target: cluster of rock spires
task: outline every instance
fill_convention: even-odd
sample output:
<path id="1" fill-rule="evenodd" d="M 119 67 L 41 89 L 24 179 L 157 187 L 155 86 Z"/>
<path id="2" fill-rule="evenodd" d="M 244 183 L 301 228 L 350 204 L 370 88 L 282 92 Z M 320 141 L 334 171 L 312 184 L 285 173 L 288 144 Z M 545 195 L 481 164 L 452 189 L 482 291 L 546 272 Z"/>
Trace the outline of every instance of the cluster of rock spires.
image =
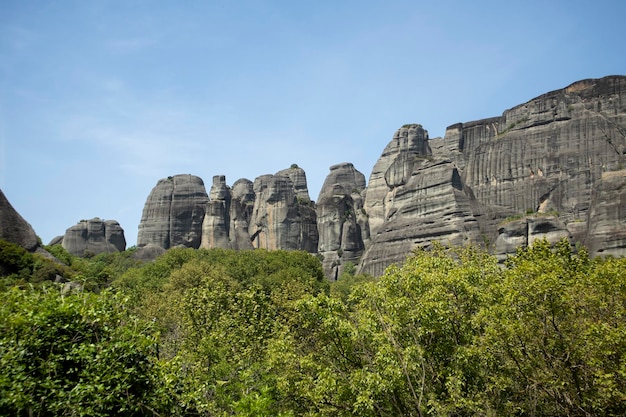
<path id="1" fill-rule="evenodd" d="M 256 248 L 302 250 L 322 256 L 324 269 L 329 279 L 336 279 L 348 262 L 357 265 L 357 271 L 378 276 L 392 263 L 401 262 L 416 246 L 430 246 L 435 240 L 447 245 L 475 244 L 486 246 L 501 259 L 541 237 L 553 242 L 564 237 L 587 246 L 592 255 L 626 255 L 626 88 L 626 76 L 612 76 L 580 81 L 562 89 L 548 93 L 506 111 L 499 117 L 451 125 L 443 138 L 430 139 L 426 130 L 417 124 L 405 125 L 396 132 L 373 168 L 366 187 L 365 176 L 349 162 L 332 166 L 315 203 L 310 199 L 304 170 L 294 165 L 273 175 L 263 175 L 252 181 L 242 178 L 229 187 L 224 176 L 215 176 L 208 194 L 201 178 L 191 175 L 178 175 L 160 180 L 149 195 L 144 208 L 137 241 L 139 251 L 154 255 L 173 247 L 252 249 Z M 99 250 L 121 250 L 123 239 L 118 224 L 94 219 L 69 228 L 62 243 L 74 253 Z"/>

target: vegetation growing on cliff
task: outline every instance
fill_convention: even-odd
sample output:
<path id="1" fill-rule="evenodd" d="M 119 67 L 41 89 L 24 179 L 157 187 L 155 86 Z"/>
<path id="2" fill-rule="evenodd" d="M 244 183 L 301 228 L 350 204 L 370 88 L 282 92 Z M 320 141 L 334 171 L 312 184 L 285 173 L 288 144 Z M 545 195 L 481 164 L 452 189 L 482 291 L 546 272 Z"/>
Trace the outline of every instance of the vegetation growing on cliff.
<path id="1" fill-rule="evenodd" d="M 390 267 L 380 279 L 345 275 L 346 281 L 329 284 L 323 277 L 319 259 L 304 252 L 172 249 L 152 263 L 135 265 L 123 254 L 75 263 L 84 274 L 91 270 L 104 290 L 65 294 L 54 288 L 7 287 L 0 295 L 0 415 L 237 415 L 241 416 L 536 415 L 625 415 L 626 409 L 626 259 L 589 259 L 583 248 L 574 255 L 566 241 L 552 248 L 543 240 L 511 257 L 503 269 L 492 256 L 473 248 L 449 249 L 437 246 L 431 251 L 417 251 L 401 266 Z M 66 267 L 77 261 L 69 256 Z"/>

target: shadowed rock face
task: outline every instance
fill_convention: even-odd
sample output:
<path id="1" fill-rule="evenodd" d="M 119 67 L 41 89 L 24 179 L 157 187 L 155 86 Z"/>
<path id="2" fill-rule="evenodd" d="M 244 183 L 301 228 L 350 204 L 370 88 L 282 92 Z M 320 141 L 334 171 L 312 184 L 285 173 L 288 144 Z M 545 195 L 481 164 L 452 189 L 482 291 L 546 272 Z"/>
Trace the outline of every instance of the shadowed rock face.
<path id="1" fill-rule="evenodd" d="M 335 281 L 342 272 L 347 261 L 357 265 L 365 248 L 364 242 L 369 236 L 368 222 L 363 207 L 363 194 L 365 190 L 365 176 L 350 163 L 342 163 L 330 167 L 330 173 L 326 178 L 317 201 L 316 210 L 319 235 L 318 253 L 323 254 L 323 266 L 326 276 Z"/>
<path id="2" fill-rule="evenodd" d="M 517 220 L 506 222 L 499 228 L 499 234 L 492 251 L 501 263 L 510 255 L 514 255 L 518 248 L 525 247 L 532 244 L 538 240 L 546 239 L 552 245 L 565 238 L 573 243 L 573 238 L 566 225 L 557 216 L 551 215 L 530 215 Z"/>
<path id="3" fill-rule="evenodd" d="M 124 251 L 126 247 L 126 242 L 123 230 L 117 221 L 113 220 L 104 221 L 98 218 L 94 218 L 89 220 L 82 220 L 77 224 L 67 229 L 62 241 L 62 246 L 71 254 L 77 256 L 91 256 L 103 253 L 108 253 Z"/>
<path id="4" fill-rule="evenodd" d="M 35 251 L 39 246 L 37 235 L 31 226 L 13 207 L 0 189 L 0 239 L 16 244 L 30 251 Z"/>
<path id="5" fill-rule="evenodd" d="M 616 256 L 626 256 L 626 170 L 603 173 L 600 181 L 595 184 L 592 194 L 592 203 L 588 218 L 589 229 L 586 241 L 591 256 L 609 255 Z"/>
<path id="6" fill-rule="evenodd" d="M 159 181 L 149 195 L 144 208 L 139 228 L 137 243 L 139 248 L 150 244 L 166 249 L 180 245 L 199 249 L 201 242 L 202 228 L 208 197 L 202 179 L 192 175 L 177 175 Z"/>

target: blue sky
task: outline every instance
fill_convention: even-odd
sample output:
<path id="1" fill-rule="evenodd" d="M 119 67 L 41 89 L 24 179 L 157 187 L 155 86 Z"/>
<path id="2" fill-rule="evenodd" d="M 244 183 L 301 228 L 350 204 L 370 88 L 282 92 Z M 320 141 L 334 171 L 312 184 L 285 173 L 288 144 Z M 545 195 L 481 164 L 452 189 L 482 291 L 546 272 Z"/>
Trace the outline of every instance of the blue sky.
<path id="1" fill-rule="evenodd" d="M 208 192 L 213 175 L 226 175 L 227 183 L 276 172 L 296 163 L 306 170 L 311 197 L 315 200 L 331 165 L 349 160 L 368 178 L 372 167 L 397 128 L 406 123 L 421 123 L 433 138 L 442 135 L 450 124 L 500 115 L 504 110 L 581 79 L 626 73 L 626 2 L 621 0 L 571 1 L 323 1 L 158 1 L 126 0 L 56 1 L 4 0 L 0 2 L 0 189 L 46 243 L 80 220 L 95 217 L 119 220 L 129 245 L 136 244 L 137 230 L 146 197 L 160 178 L 188 172 L 203 178 Z"/>

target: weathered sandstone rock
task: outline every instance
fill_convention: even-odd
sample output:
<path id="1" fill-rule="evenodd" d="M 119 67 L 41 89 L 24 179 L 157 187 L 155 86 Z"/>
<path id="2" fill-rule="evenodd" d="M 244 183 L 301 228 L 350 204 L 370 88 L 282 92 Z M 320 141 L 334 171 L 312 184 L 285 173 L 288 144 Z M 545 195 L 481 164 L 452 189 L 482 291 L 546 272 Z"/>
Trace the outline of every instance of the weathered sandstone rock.
<path id="1" fill-rule="evenodd" d="M 62 240 L 62 246 L 71 254 L 77 256 L 91 256 L 103 253 L 110 253 L 124 251 L 126 247 L 126 242 L 123 230 L 117 221 L 113 220 L 102 220 L 99 218 L 94 218 L 89 220 L 82 220 L 77 224 L 67 229 Z"/>
<path id="2" fill-rule="evenodd" d="M 255 179 L 253 188 L 255 195 L 255 200 L 248 230 L 253 247 L 267 249 L 292 249 L 303 250 L 313 253 L 317 252 L 318 237 L 315 210 L 310 201 L 298 201 L 293 183 L 288 175 L 263 175 Z"/>
<path id="3" fill-rule="evenodd" d="M 592 203 L 588 218 L 589 228 L 588 234 L 585 242 L 592 256 L 606 255 L 621 256 L 626 256 L 626 169 L 617 171 L 604 173 L 599 181 L 595 184 L 592 194 Z"/>
<path id="4" fill-rule="evenodd" d="M 293 185 L 293 189 L 297 199 L 301 203 L 307 203 L 311 201 L 310 199 L 305 171 L 301 168 L 296 165 L 297 164 L 293 164 L 290 168 L 279 171 L 274 175 L 281 176 L 287 176 L 291 181 Z"/>
<path id="5" fill-rule="evenodd" d="M 571 242 L 573 242 L 572 236 L 567 227 L 558 217 L 554 215 L 532 214 L 516 220 L 505 222 L 499 229 L 499 235 L 494 245 L 493 252 L 500 262 L 504 261 L 507 257 L 516 253 L 517 249 L 528 246 L 532 246 L 537 240 L 545 240 L 554 245 L 562 239 L 567 239 Z"/>
<path id="6" fill-rule="evenodd" d="M 626 152 L 626 76 L 578 81 L 566 88 L 548 93 L 506 111 L 500 117 L 453 125 L 446 133 L 444 150 L 454 159 L 460 170 L 463 183 L 472 190 L 477 200 L 488 206 L 499 206 L 521 214 L 528 209 L 540 211 L 547 206 L 558 212 L 565 222 L 586 218 L 591 202 L 591 189 L 604 172 L 616 170 L 624 164 Z"/>
<path id="7" fill-rule="evenodd" d="M 465 190 L 459 176 L 457 169 L 452 161 L 443 159 L 428 159 L 415 154 L 413 158 L 398 157 L 395 161 L 403 161 L 407 165 L 392 164 L 386 175 L 387 193 L 383 202 L 384 217 L 376 235 L 372 233 L 371 242 L 364 255 L 358 271 L 376 276 L 381 275 L 389 264 L 402 262 L 416 246 L 429 247 L 433 241 L 438 241 L 445 245 L 455 246 L 478 242 L 482 239 L 479 225 L 471 210 L 471 200 L 473 196 Z"/>
<path id="8" fill-rule="evenodd" d="M 375 236 L 385 221 L 389 209 L 385 204 L 391 189 L 398 187 L 407 181 L 412 172 L 413 162 L 432 154 L 428 141 L 428 133 L 418 124 L 404 125 L 395 134 L 392 140 L 385 148 L 381 156 L 376 163 L 370 175 L 367 192 L 364 203 L 364 207 L 369 219 L 369 225 L 371 236 Z M 386 181 L 392 181 L 391 185 Z"/>
<path id="9" fill-rule="evenodd" d="M 154 244 L 165 249 L 181 245 L 188 247 L 198 248 L 201 244 L 202 228 L 208 197 L 202 179 L 192 175 L 177 175 L 159 181 L 148 197 L 143 212 L 139 228 L 137 243 L 138 247 Z"/>
<path id="10" fill-rule="evenodd" d="M 350 163 L 342 163 L 330 167 L 330 173 L 326 178 L 319 195 L 316 206 L 317 220 L 317 227 L 319 234 L 318 252 L 323 256 L 323 266 L 326 276 L 332 280 L 336 280 L 341 274 L 347 261 L 357 265 L 365 248 L 364 241 L 369 235 L 368 222 L 364 212 L 362 195 L 365 189 L 365 176 Z"/>
<path id="11" fill-rule="evenodd" d="M 204 248 L 231 248 L 229 236 L 230 230 L 230 217 L 231 195 L 230 189 L 226 184 L 225 176 L 214 176 L 212 186 L 209 195 L 209 200 L 207 204 L 204 219 L 202 225 L 202 237 L 201 246 Z"/>
<path id="12" fill-rule="evenodd" d="M 30 251 L 35 251 L 39 246 L 39 242 L 36 234 L 31 226 L 13 207 L 0 189 L 0 238 L 9 242 L 14 243 Z"/>

